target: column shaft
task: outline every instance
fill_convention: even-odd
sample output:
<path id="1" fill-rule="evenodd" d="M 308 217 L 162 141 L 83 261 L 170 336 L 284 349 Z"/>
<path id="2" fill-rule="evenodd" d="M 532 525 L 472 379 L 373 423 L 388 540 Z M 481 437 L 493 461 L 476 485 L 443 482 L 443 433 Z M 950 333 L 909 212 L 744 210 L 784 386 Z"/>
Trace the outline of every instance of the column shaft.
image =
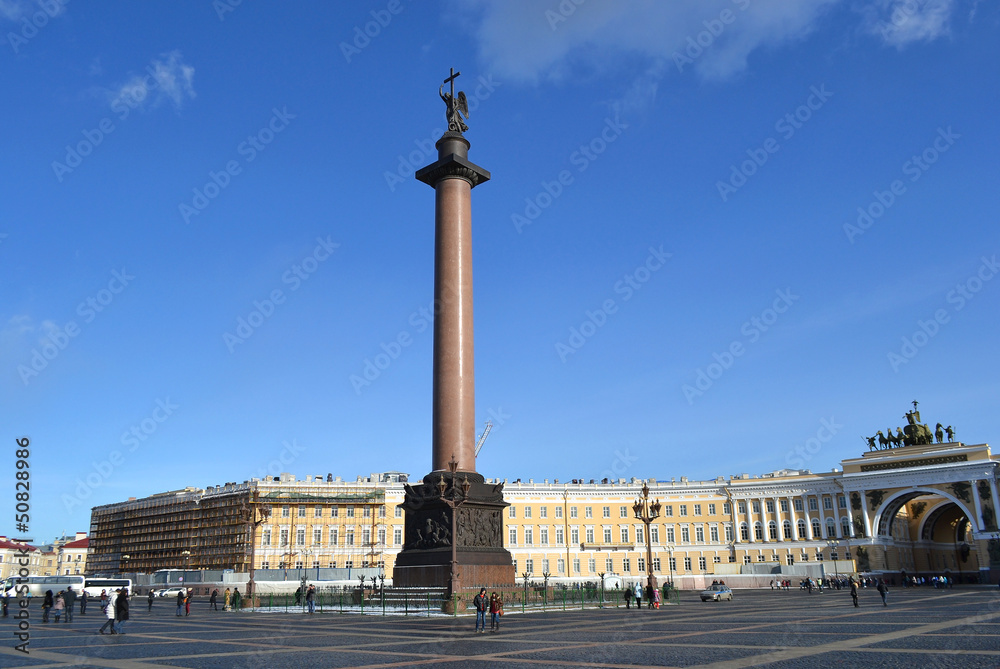
<path id="1" fill-rule="evenodd" d="M 435 290 L 435 309 L 433 353 L 433 471 L 446 470 L 453 456 L 460 471 L 475 471 L 475 418 L 471 214 L 471 184 L 463 178 L 445 178 L 436 183 Z"/>

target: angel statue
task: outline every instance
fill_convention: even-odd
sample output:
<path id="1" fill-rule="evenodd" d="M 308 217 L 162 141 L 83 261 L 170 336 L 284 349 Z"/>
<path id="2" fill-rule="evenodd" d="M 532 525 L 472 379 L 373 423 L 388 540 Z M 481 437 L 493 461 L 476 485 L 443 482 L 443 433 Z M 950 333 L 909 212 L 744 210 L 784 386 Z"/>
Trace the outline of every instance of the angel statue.
<path id="1" fill-rule="evenodd" d="M 450 92 L 446 94 L 443 90 L 443 84 L 439 88 L 439 94 L 441 98 L 445 103 L 447 107 L 446 117 L 448 122 L 449 130 L 460 133 L 468 130 L 468 126 L 463 121 L 462 116 L 467 120 L 469 116 L 468 102 L 465 94 L 462 90 L 458 92 L 457 99 L 454 93 L 454 80 L 460 73 L 455 73 L 452 68 L 451 75 L 444 83 L 450 83 Z"/>

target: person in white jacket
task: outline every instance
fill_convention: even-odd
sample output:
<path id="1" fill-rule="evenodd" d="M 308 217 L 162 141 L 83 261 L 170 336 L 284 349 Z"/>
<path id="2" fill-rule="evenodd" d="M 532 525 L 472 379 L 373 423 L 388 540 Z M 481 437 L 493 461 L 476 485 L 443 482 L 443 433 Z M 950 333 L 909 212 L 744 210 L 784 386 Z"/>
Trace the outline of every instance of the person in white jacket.
<path id="1" fill-rule="evenodd" d="M 105 624 L 100 628 L 99 633 L 103 635 L 106 628 L 110 627 L 111 631 L 110 634 L 117 634 L 115 627 L 115 606 L 118 595 L 117 591 L 112 589 L 107 603 L 106 612 L 107 620 Z"/>

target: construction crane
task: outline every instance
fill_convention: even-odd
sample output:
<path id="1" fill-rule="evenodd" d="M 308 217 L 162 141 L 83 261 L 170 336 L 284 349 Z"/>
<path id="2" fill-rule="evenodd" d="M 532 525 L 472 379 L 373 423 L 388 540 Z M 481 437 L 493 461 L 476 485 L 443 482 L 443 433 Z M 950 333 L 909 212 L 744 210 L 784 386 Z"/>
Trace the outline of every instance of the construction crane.
<path id="1" fill-rule="evenodd" d="M 493 425 L 492 420 L 487 420 L 485 425 L 485 429 L 478 439 L 475 448 L 475 456 L 478 456 L 489 433 Z"/>

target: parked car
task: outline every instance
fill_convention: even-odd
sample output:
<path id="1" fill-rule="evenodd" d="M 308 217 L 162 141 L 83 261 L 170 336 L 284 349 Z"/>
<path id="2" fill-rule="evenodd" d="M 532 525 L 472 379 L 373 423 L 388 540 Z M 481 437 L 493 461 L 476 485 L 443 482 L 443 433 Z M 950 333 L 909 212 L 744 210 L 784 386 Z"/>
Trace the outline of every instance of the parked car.
<path id="1" fill-rule="evenodd" d="M 732 591 L 727 585 L 712 585 L 709 589 L 705 590 L 700 593 L 700 597 L 703 602 L 708 601 L 716 601 L 727 600 L 732 601 L 733 595 Z"/>
<path id="2" fill-rule="evenodd" d="M 185 588 L 179 587 L 172 587 L 155 591 L 155 596 L 160 597 L 176 597 L 180 592 L 185 592 Z"/>

